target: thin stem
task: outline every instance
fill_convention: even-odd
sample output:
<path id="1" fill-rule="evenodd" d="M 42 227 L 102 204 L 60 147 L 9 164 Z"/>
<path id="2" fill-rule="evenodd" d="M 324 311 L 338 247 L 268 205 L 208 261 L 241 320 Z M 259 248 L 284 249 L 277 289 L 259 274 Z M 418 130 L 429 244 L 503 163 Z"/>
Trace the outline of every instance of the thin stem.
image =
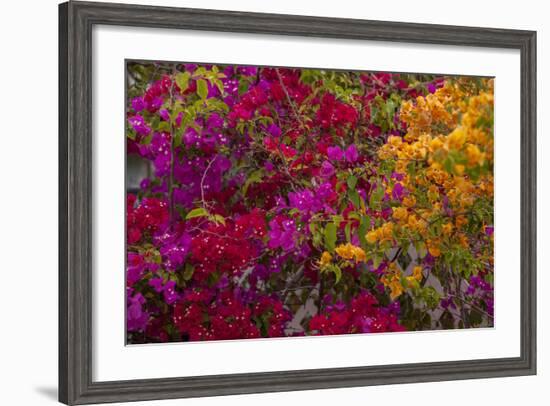
<path id="1" fill-rule="evenodd" d="M 319 286 L 318 305 L 318 314 L 321 314 L 322 310 L 322 305 L 324 293 L 324 280 L 323 275 L 320 271 L 319 276 Z"/>
<path id="2" fill-rule="evenodd" d="M 303 123 L 295 105 L 290 96 L 287 89 L 285 84 L 284 83 L 281 75 L 278 68 L 276 71 L 278 78 L 280 84 L 286 97 L 289 104 L 294 114 L 297 121 L 298 121 L 302 128 L 306 128 L 304 123 Z"/>
<path id="3" fill-rule="evenodd" d="M 396 261 L 399 257 L 402 251 L 402 247 L 399 247 L 398 249 L 391 260 L 390 259 L 390 263 L 392 263 Z"/>
<path id="4" fill-rule="evenodd" d="M 203 207 L 204 208 L 208 210 L 208 207 L 205 200 L 204 186 L 204 182 L 207 174 L 210 168 L 218 156 L 216 154 L 213 159 L 211 159 L 206 168 L 202 176 L 200 184 L 201 195 L 201 199 Z"/>
<path id="5" fill-rule="evenodd" d="M 169 205 L 170 227 L 173 228 L 175 221 L 174 187 L 175 148 L 175 130 L 174 121 L 172 117 L 173 113 L 175 109 L 175 104 L 174 89 L 176 70 L 176 65 L 174 64 L 172 68 L 172 74 L 170 90 L 170 132 L 171 136 L 170 151 L 170 171 L 168 183 L 169 197 Z"/>
<path id="6" fill-rule="evenodd" d="M 462 300 L 461 313 L 462 317 L 464 326 L 464 328 L 470 328 L 470 323 L 467 316 L 466 311 L 464 304 L 467 304 L 466 300 L 463 298 L 462 285 L 460 276 L 457 273 L 457 291 L 459 296 L 458 297 L 461 302 Z"/>
<path id="7" fill-rule="evenodd" d="M 481 313 L 492 320 L 495 318 L 491 315 L 482 309 L 478 306 L 467 300 L 459 296 L 448 293 L 447 296 L 455 298 L 459 300 L 463 303 L 469 306 L 473 309 Z"/>
<path id="8" fill-rule="evenodd" d="M 285 85 L 281 75 L 279 69 L 276 69 L 277 76 L 282 89 L 285 95 L 294 115 L 300 126 L 304 132 L 305 142 L 304 151 L 301 158 L 305 158 L 305 153 L 309 150 L 310 138 L 307 132 L 308 128 L 302 120 L 297 108 L 295 104 L 291 98 Z"/>

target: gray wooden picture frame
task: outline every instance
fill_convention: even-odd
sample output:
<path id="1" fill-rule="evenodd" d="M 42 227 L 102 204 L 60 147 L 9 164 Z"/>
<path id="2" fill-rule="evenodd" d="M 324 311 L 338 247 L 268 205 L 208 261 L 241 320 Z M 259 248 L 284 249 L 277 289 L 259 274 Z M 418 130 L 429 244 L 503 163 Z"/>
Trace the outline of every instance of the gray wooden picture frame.
<path id="1" fill-rule="evenodd" d="M 208 396 L 435 381 L 527 375 L 536 374 L 536 32 L 527 31 L 419 24 L 191 9 L 155 7 L 102 3 L 68 2 L 59 5 L 59 401 L 68 404 L 80 404 Z M 518 358 L 508 358 L 323 369 L 140 380 L 97 382 L 92 379 L 92 185 L 92 28 L 94 24 L 302 36 L 498 48 L 519 49 L 521 56 L 521 194 L 521 354 Z"/>

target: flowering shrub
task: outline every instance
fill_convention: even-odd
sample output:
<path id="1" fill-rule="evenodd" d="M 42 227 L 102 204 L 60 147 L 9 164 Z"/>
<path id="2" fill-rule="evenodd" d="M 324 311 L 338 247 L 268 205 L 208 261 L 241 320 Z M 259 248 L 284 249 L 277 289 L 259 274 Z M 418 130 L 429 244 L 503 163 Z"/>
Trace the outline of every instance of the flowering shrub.
<path id="1" fill-rule="evenodd" d="M 408 74 L 349 72 L 283 68 L 129 62 L 128 66 L 127 155 L 140 159 L 150 172 L 137 189 L 127 192 L 127 329 L 128 343 L 210 340 L 480 327 L 493 325 L 493 85 L 491 79 Z"/>

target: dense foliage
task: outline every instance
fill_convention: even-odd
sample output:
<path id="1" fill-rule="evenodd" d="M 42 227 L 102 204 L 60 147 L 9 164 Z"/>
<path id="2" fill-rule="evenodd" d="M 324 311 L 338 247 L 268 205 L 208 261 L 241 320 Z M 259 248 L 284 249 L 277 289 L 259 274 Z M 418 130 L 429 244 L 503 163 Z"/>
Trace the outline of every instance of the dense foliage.
<path id="1" fill-rule="evenodd" d="M 493 325 L 493 98 L 492 79 L 479 78 L 258 67 L 152 63 L 128 63 L 127 154 L 139 156 L 151 167 L 151 176 L 142 180 L 139 191 L 127 194 L 127 327 L 129 343 L 207 340 L 479 327 Z"/>

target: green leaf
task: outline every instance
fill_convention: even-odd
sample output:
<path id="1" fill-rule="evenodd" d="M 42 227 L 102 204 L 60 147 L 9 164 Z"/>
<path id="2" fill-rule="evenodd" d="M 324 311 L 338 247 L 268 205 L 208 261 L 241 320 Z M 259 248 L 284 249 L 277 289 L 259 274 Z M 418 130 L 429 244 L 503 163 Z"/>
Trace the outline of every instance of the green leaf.
<path id="1" fill-rule="evenodd" d="M 204 75 L 207 71 L 205 67 L 203 66 L 199 66 L 194 72 L 194 76 L 196 77 Z"/>
<path id="2" fill-rule="evenodd" d="M 198 79 L 197 82 L 197 93 L 201 99 L 205 100 L 207 98 L 208 92 L 207 82 L 203 79 Z"/>
<path id="3" fill-rule="evenodd" d="M 451 173 L 453 173 L 454 163 L 455 165 L 454 158 L 453 160 L 452 156 L 449 156 L 444 160 L 443 165 L 443 166 L 446 172 Z"/>
<path id="4" fill-rule="evenodd" d="M 171 129 L 170 124 L 170 123 L 166 121 L 161 121 L 157 127 L 157 131 L 164 132 L 170 132 Z"/>
<path id="5" fill-rule="evenodd" d="M 226 224 L 225 218 L 222 216 L 218 214 L 214 214 L 216 215 L 212 216 L 213 220 L 217 223 L 219 223 L 225 226 Z"/>
<path id="6" fill-rule="evenodd" d="M 222 96 L 224 93 L 224 85 L 222 81 L 220 80 L 215 80 L 215 85 L 217 86 L 220 93 Z"/>
<path id="7" fill-rule="evenodd" d="M 392 118 L 394 113 L 395 107 L 396 107 L 394 102 L 390 99 L 386 101 L 385 109 L 386 107 L 386 112 L 389 118 Z"/>
<path id="8" fill-rule="evenodd" d="M 186 71 L 187 72 L 182 72 L 177 74 L 175 78 L 176 82 L 176 83 L 180 89 L 181 93 L 185 92 L 188 88 L 190 76 L 190 73 Z"/>
<path id="9" fill-rule="evenodd" d="M 154 133 L 152 132 L 148 135 L 140 141 L 140 144 L 145 145 L 149 145 L 151 143 L 152 139 Z"/>
<path id="10" fill-rule="evenodd" d="M 245 80 L 241 80 L 239 83 L 238 90 L 239 95 L 241 95 L 247 92 L 249 87 L 249 83 Z"/>
<path id="11" fill-rule="evenodd" d="M 373 268 L 375 268 L 375 269 L 379 267 L 382 261 L 382 257 L 377 255 L 374 255 L 372 259 L 373 261 Z"/>
<path id="12" fill-rule="evenodd" d="M 191 280 L 192 277 L 194 272 L 194 267 L 188 263 L 185 265 L 185 269 L 183 273 L 183 277 L 185 281 L 187 281 Z"/>
<path id="13" fill-rule="evenodd" d="M 422 241 L 418 241 L 415 245 L 415 247 L 417 254 L 419 258 L 424 258 L 427 254 L 427 249 L 426 244 Z"/>
<path id="14" fill-rule="evenodd" d="M 335 276 L 335 284 L 339 284 L 337 283 L 341 280 L 342 274 L 342 270 L 337 265 L 333 265 L 331 268 Z"/>
<path id="15" fill-rule="evenodd" d="M 250 174 L 250 175 L 245 182 L 242 189 L 243 195 L 246 195 L 248 189 L 251 184 L 254 183 L 260 182 L 262 178 L 264 173 L 262 169 L 258 169 Z"/>
<path id="16" fill-rule="evenodd" d="M 384 189 L 381 185 L 377 185 L 375 189 L 371 192 L 370 201 L 370 207 L 375 210 L 379 210 L 380 208 L 381 201 L 384 195 Z"/>
<path id="17" fill-rule="evenodd" d="M 335 248 L 336 242 L 337 237 L 336 236 L 337 231 L 336 226 L 334 223 L 328 223 L 325 228 L 324 234 L 324 238 L 325 246 L 328 251 L 333 252 Z"/>
<path id="18" fill-rule="evenodd" d="M 208 213 L 206 209 L 202 208 L 196 208 L 192 210 L 186 215 L 186 219 L 190 219 L 200 217 L 208 216 Z"/>
<path id="19" fill-rule="evenodd" d="M 183 133 L 185 132 L 186 128 L 187 127 L 181 127 L 177 129 L 176 130 L 174 136 L 174 147 L 176 148 L 180 146 L 182 144 L 183 140 Z"/>
<path id="20" fill-rule="evenodd" d="M 360 198 L 358 192 L 355 190 L 350 190 L 348 193 L 351 201 L 356 208 L 360 208 Z"/>
<path id="21" fill-rule="evenodd" d="M 155 115 L 152 119 L 150 123 L 150 125 L 154 130 L 158 130 L 157 129 L 160 123 L 160 117 L 157 115 Z"/>
<path id="22" fill-rule="evenodd" d="M 334 223 L 336 227 L 337 228 L 338 228 L 340 224 L 344 219 L 345 218 L 341 215 L 332 215 L 331 218 Z"/>
<path id="23" fill-rule="evenodd" d="M 226 103 L 219 99 L 214 98 L 206 99 L 206 103 L 210 111 L 211 110 L 222 110 L 226 112 L 230 111 Z"/>
<path id="24" fill-rule="evenodd" d="M 349 189 L 354 191 L 357 184 L 358 179 L 354 176 L 352 175 L 347 178 L 347 184 Z"/>
<path id="25" fill-rule="evenodd" d="M 371 106 L 371 123 L 376 123 L 377 121 L 379 110 L 379 109 L 376 105 L 372 105 L 374 106 Z"/>
<path id="26" fill-rule="evenodd" d="M 363 216 L 360 223 L 358 228 L 359 240 L 362 248 L 365 249 L 367 248 L 366 234 L 370 225 L 370 218 L 367 216 Z"/>

